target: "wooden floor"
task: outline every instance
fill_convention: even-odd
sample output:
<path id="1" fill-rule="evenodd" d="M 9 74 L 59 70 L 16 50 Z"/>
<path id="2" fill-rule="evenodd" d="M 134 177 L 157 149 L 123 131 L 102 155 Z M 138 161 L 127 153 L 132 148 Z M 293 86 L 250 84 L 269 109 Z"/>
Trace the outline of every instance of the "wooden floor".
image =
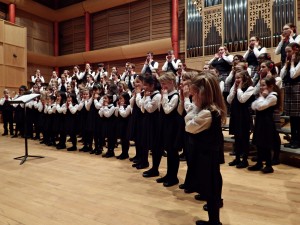
<path id="1" fill-rule="evenodd" d="M 36 141 L 29 140 L 29 153 L 33 155 L 41 155 L 46 157 L 42 159 L 30 159 L 21 166 L 18 161 L 12 158 L 23 155 L 24 151 L 24 139 L 19 138 L 15 139 L 0 136 L 0 224 L 21 225 L 120 225 L 193 225 L 197 219 L 207 219 L 207 213 L 201 209 L 204 203 L 194 200 L 194 194 L 185 194 L 177 187 L 166 188 L 156 183 L 154 178 L 145 179 L 141 176 L 141 172 L 131 167 L 131 162 L 104 158 L 86 153 L 61 151 L 40 144 Z M 226 225 L 300 225 L 300 169 L 284 165 L 274 166 L 275 174 L 264 175 L 259 172 L 250 172 L 233 168 L 226 165 L 232 159 L 226 153 L 226 164 L 221 167 L 224 183 L 223 190 L 224 206 L 221 210 L 221 221 Z M 179 177 L 182 183 L 186 170 L 186 163 L 181 163 Z M 160 171 L 163 176 L 166 170 L 166 158 L 164 157 Z M 118 148 L 116 154 L 121 153 Z M 133 155 L 133 148 L 129 153 Z"/>

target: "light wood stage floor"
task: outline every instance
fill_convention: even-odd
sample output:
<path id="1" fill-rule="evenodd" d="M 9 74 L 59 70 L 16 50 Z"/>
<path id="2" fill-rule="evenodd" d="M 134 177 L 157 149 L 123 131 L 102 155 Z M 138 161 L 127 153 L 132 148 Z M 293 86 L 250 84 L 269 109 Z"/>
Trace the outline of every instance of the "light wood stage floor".
<path id="1" fill-rule="evenodd" d="M 0 136 L 0 224 L 21 225 L 158 225 L 193 225 L 197 219 L 207 219 L 207 213 L 201 209 L 204 203 L 194 200 L 194 194 L 186 194 L 176 186 L 168 188 L 156 183 L 154 178 L 143 178 L 140 171 L 133 168 L 128 160 L 121 161 L 114 158 L 108 159 L 86 153 L 61 151 L 41 144 L 37 141 L 29 140 L 29 153 L 33 155 L 41 155 L 46 157 L 42 159 L 30 159 L 21 166 L 18 161 L 12 158 L 23 155 L 24 151 L 24 139 L 19 138 L 15 139 Z M 221 220 L 224 225 L 300 225 L 300 169 L 284 165 L 274 166 L 275 174 L 264 175 L 259 172 L 250 172 L 245 169 L 241 170 L 226 165 L 232 158 L 226 153 L 226 164 L 222 165 L 224 206 L 221 210 Z M 182 183 L 186 170 L 186 162 L 180 164 L 179 178 Z M 163 158 L 160 171 L 163 176 L 166 170 L 166 158 Z M 129 154 L 134 155 L 132 146 Z M 121 153 L 119 147 L 115 154 Z"/>

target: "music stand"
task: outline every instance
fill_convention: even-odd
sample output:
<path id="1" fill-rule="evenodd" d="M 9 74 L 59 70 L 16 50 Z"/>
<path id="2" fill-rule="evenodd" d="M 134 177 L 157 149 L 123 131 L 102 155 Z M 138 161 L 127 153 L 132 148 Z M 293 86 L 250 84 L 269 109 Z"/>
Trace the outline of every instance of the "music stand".
<path id="1" fill-rule="evenodd" d="M 26 113 L 26 108 L 25 104 L 35 98 L 39 96 L 41 94 L 27 94 L 29 95 L 24 95 L 20 97 L 16 98 L 16 99 L 9 102 L 11 104 L 23 104 L 24 108 L 24 128 L 25 146 L 25 155 L 19 157 L 13 158 L 16 160 L 21 160 L 20 165 L 21 165 L 26 161 L 28 157 L 39 158 L 44 158 L 43 156 L 39 156 L 29 155 L 28 152 L 28 147 L 27 134 L 27 130 Z"/>

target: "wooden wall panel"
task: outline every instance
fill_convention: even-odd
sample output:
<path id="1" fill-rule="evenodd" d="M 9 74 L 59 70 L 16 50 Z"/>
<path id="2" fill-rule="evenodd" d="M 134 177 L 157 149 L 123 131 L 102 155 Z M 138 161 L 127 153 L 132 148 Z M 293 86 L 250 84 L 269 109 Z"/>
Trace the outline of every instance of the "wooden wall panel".
<path id="1" fill-rule="evenodd" d="M 155 0 L 153 1 L 152 2 L 152 37 L 151 35 L 152 40 L 164 38 L 172 36 L 171 35 L 171 11 L 172 1 L 170 0 Z"/>
<path id="2" fill-rule="evenodd" d="M 130 7 L 130 43 L 135 43 L 139 42 L 148 41 L 150 40 L 151 31 L 150 22 L 150 11 L 151 9 L 149 0 L 144 0 L 146 1 L 139 1 L 131 4 Z"/>
<path id="3" fill-rule="evenodd" d="M 3 50 L 4 46 L 3 48 L 3 43 L 0 43 L 0 65 L 3 64 L 4 64 L 4 54 Z"/>
<path id="4" fill-rule="evenodd" d="M 112 47 L 129 44 L 129 4 L 128 4 L 118 7 L 117 7 L 108 11 L 108 47 Z"/>
<path id="5" fill-rule="evenodd" d="M 59 43 L 60 55 L 70 54 L 75 53 L 84 52 L 85 50 L 85 21 L 84 17 L 79 17 L 77 18 L 59 23 L 59 35 L 60 33 Z"/>
<path id="6" fill-rule="evenodd" d="M 91 49 L 100 49 L 108 47 L 108 15 L 107 11 L 103 11 L 105 12 L 101 12 L 93 14 L 92 17 L 91 21 L 92 25 L 92 32 L 91 36 L 92 38 L 91 45 Z"/>
<path id="7" fill-rule="evenodd" d="M 26 46 L 26 29 L 21 29 L 17 26 L 12 25 L 8 26 L 4 26 L 4 42 L 12 45 L 19 46 L 23 47 Z"/>
<path id="8" fill-rule="evenodd" d="M 19 47 L 17 46 L 4 43 L 3 47 L 4 59 L 4 64 L 7 65 L 11 66 L 24 68 L 26 67 L 25 63 L 28 62 L 24 59 L 27 58 L 27 53 L 24 49 L 24 47 Z"/>
<path id="9" fill-rule="evenodd" d="M 185 0 L 179 0 L 178 20 L 179 26 L 179 52 L 185 52 Z"/>
<path id="10" fill-rule="evenodd" d="M 15 67 L 5 66 L 4 71 L 5 74 L 9 74 L 10 75 L 5 77 L 5 81 L 6 87 L 17 87 L 21 86 L 21 85 L 26 83 L 26 76 L 24 76 L 25 72 L 25 69 L 23 68 L 19 68 Z"/>
<path id="11" fill-rule="evenodd" d="M 27 45 L 29 51 L 34 51 L 37 53 L 48 55 L 53 55 L 53 23 L 51 22 L 23 11 L 17 9 L 19 8 L 17 6 L 16 15 L 16 24 L 27 28 Z M 43 46 L 42 48 L 39 46 Z"/>

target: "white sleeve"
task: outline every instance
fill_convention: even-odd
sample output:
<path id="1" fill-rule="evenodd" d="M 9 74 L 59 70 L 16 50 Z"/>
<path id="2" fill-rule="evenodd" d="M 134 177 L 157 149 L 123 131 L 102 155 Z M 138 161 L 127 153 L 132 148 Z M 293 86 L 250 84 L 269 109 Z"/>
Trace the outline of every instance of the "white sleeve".
<path id="1" fill-rule="evenodd" d="M 247 60 L 249 53 L 249 48 L 245 53 L 243 57 L 246 61 Z"/>
<path id="2" fill-rule="evenodd" d="M 0 101 L 0 105 L 3 105 L 5 102 L 5 98 L 1 98 Z"/>
<path id="3" fill-rule="evenodd" d="M 211 114 L 211 112 L 207 110 L 201 110 L 200 112 L 191 116 L 188 114 L 185 118 L 185 124 L 186 122 L 185 129 L 186 131 L 193 134 L 196 134 L 207 129 L 211 126 L 212 119 Z M 194 112 L 190 112 L 191 114 Z"/>
<path id="4" fill-rule="evenodd" d="M 113 106 L 110 108 L 109 109 L 106 105 L 103 109 L 103 115 L 108 118 L 112 116 L 113 115 L 115 111 L 115 107 Z"/>
<path id="5" fill-rule="evenodd" d="M 252 86 L 248 87 L 248 88 L 244 93 L 239 87 L 237 90 L 237 97 L 240 103 L 244 103 L 253 95 L 254 91 L 254 88 L 255 87 Z"/>
<path id="6" fill-rule="evenodd" d="M 80 72 L 77 76 L 78 80 L 84 79 L 83 78 L 85 74 L 85 72 Z"/>
<path id="7" fill-rule="evenodd" d="M 277 55 L 281 54 L 281 50 L 283 43 L 283 41 L 281 40 L 275 50 L 275 54 Z"/>
<path id="8" fill-rule="evenodd" d="M 158 110 L 161 102 L 161 94 L 157 94 L 151 99 L 150 96 L 148 96 L 146 97 L 144 102 L 143 107 L 147 112 L 151 113 L 154 112 L 157 108 Z"/>
<path id="9" fill-rule="evenodd" d="M 232 64 L 233 60 L 233 55 L 224 56 L 226 55 L 222 56 L 223 59 L 230 64 Z"/>
<path id="10" fill-rule="evenodd" d="M 279 76 L 275 78 L 276 84 L 281 90 L 282 87 L 282 81 L 281 76 L 280 78 Z"/>
<path id="11" fill-rule="evenodd" d="M 220 81 L 219 85 L 220 87 L 221 92 L 223 93 L 224 89 L 225 86 L 224 81 Z"/>
<path id="12" fill-rule="evenodd" d="M 34 74 L 32 77 L 31 75 L 31 80 L 34 84 L 36 79 L 35 75 Z"/>
<path id="13" fill-rule="evenodd" d="M 99 109 L 98 113 L 100 117 L 103 117 L 103 111 L 104 107 L 103 106 Z"/>
<path id="14" fill-rule="evenodd" d="M 119 112 L 120 116 L 124 118 L 128 117 L 131 113 L 131 107 L 129 104 L 125 109 L 124 106 L 122 106 L 119 108 Z"/>
<path id="15" fill-rule="evenodd" d="M 143 104 L 143 99 L 140 93 L 137 93 L 136 95 L 136 99 L 135 100 L 138 107 L 141 108 Z"/>
<path id="16" fill-rule="evenodd" d="M 227 76 L 225 80 L 225 84 L 228 85 L 232 82 L 233 76 L 233 72 L 232 70 L 228 76 Z"/>
<path id="17" fill-rule="evenodd" d="M 261 96 L 256 100 L 252 103 L 251 107 L 254 111 L 255 110 L 261 111 L 277 104 L 277 97 L 275 96 L 276 95 L 270 94 L 265 98 Z"/>
<path id="18" fill-rule="evenodd" d="M 42 83 L 45 83 L 45 80 L 43 76 L 40 77 Z"/>
<path id="19" fill-rule="evenodd" d="M 78 111 L 81 111 L 85 104 L 84 100 L 83 102 L 82 100 L 78 105 Z"/>
<path id="20" fill-rule="evenodd" d="M 158 62 L 155 62 L 153 66 L 151 65 L 153 64 L 149 63 L 149 67 L 152 72 L 156 72 L 156 70 L 157 70 L 159 65 Z"/>
<path id="21" fill-rule="evenodd" d="M 169 94 L 164 94 L 162 100 L 161 104 L 163 109 L 166 114 L 169 114 L 170 113 L 177 108 L 178 104 L 179 98 L 177 94 L 174 94 L 170 100 L 169 102 L 168 95 Z"/>
<path id="22" fill-rule="evenodd" d="M 162 68 L 162 71 L 167 71 L 168 64 L 168 60 L 167 62 L 166 60 Z"/>
<path id="23" fill-rule="evenodd" d="M 146 71 L 147 65 L 145 63 L 141 71 L 141 74 L 144 74 Z"/>
<path id="24" fill-rule="evenodd" d="M 295 67 L 291 65 L 290 72 L 290 77 L 293 79 L 297 78 L 300 74 L 300 63 L 299 63 L 295 66 L 297 67 Z"/>
<path id="25" fill-rule="evenodd" d="M 186 97 L 184 99 L 184 108 L 187 113 L 191 111 L 195 106 L 190 100 L 190 98 Z"/>
<path id="26" fill-rule="evenodd" d="M 259 55 L 265 53 L 266 53 L 266 48 L 264 47 L 260 50 L 256 47 L 254 47 L 253 51 L 257 59 Z"/>
<path id="27" fill-rule="evenodd" d="M 78 104 L 74 105 L 74 106 L 70 104 L 69 107 L 68 107 L 71 113 L 74 114 L 76 113 L 78 108 Z"/>
<path id="28" fill-rule="evenodd" d="M 284 65 L 280 72 L 280 76 L 282 80 L 283 80 L 287 72 L 286 69 L 286 65 Z"/>
<path id="29" fill-rule="evenodd" d="M 233 99 L 234 99 L 236 93 L 235 88 L 235 86 L 233 85 L 230 90 L 230 92 L 228 96 L 227 97 L 227 101 L 230 105 L 231 104 Z"/>

